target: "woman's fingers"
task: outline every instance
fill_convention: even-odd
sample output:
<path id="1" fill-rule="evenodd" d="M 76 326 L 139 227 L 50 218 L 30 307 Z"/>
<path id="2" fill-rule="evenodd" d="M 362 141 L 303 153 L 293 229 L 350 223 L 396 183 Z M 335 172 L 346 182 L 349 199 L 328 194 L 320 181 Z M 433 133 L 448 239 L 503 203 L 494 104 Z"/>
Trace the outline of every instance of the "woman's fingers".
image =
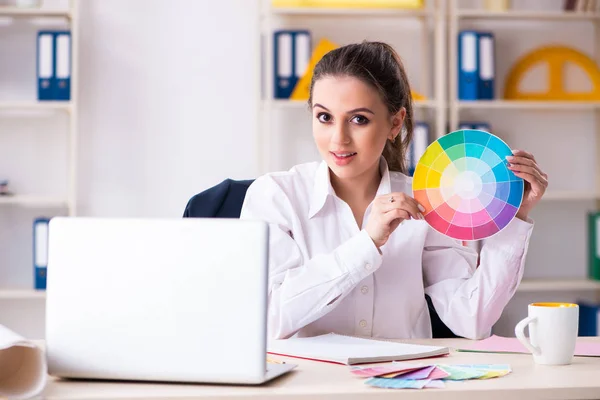
<path id="1" fill-rule="evenodd" d="M 536 179 L 542 186 L 547 187 L 548 184 L 547 177 L 543 175 L 541 171 L 537 167 L 517 164 L 513 164 L 509 167 L 513 172 L 526 174 Z M 529 183 L 534 183 L 530 180 L 528 179 Z"/>
<path id="2" fill-rule="evenodd" d="M 383 219 L 386 224 L 390 224 L 393 221 L 397 219 L 403 219 L 401 220 L 409 219 L 411 218 L 411 214 L 406 210 L 398 208 L 386 212 L 383 216 Z"/>
<path id="3" fill-rule="evenodd" d="M 419 209 L 418 204 L 415 200 L 409 197 L 405 196 L 404 198 L 394 199 L 395 202 L 385 201 L 381 204 L 379 208 L 380 212 L 387 213 L 397 209 L 405 210 L 412 218 L 417 219 L 421 219 L 421 214 Z"/>

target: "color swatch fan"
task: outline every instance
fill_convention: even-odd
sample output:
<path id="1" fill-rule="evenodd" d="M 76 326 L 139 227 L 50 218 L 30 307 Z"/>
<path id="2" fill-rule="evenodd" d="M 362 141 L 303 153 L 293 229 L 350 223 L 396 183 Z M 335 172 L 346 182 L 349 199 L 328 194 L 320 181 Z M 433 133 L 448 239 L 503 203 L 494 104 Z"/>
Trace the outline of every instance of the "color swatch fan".
<path id="1" fill-rule="evenodd" d="M 452 238 L 467 241 L 483 239 L 494 235 L 506 227 L 515 216 L 521 204 L 524 190 L 524 181 L 507 168 L 506 156 L 512 155 L 512 151 L 501 139 L 487 132 L 478 130 L 460 130 L 445 135 L 429 145 L 417 164 L 413 178 L 413 186 L 414 198 L 425 207 L 424 218 L 434 230 Z"/>

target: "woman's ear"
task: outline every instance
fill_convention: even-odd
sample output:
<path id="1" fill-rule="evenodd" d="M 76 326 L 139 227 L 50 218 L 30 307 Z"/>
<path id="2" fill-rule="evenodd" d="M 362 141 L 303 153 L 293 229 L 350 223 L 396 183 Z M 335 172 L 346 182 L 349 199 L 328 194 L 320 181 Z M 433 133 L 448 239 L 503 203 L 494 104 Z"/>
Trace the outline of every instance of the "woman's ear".
<path id="1" fill-rule="evenodd" d="M 391 128 L 388 134 L 388 139 L 393 142 L 395 140 L 396 136 L 400 134 L 406 114 L 406 110 L 403 106 L 395 115 L 391 116 Z"/>

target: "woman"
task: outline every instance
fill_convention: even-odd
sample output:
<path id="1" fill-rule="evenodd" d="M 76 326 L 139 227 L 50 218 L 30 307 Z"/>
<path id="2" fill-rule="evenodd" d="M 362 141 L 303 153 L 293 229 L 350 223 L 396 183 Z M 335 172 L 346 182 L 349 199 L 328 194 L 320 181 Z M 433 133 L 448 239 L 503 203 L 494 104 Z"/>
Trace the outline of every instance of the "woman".
<path id="1" fill-rule="evenodd" d="M 479 268 L 476 252 L 430 228 L 420 212 L 425 209 L 412 198 L 411 178 L 405 174 L 404 154 L 412 135 L 413 115 L 409 82 L 401 60 L 389 45 L 376 42 L 365 42 L 339 48 L 325 55 L 315 68 L 309 99 L 313 120 L 313 135 L 323 161 L 298 165 L 285 172 L 270 173 L 257 179 L 248 189 L 241 215 L 242 219 L 259 219 L 270 223 L 269 333 L 271 337 L 312 336 L 329 332 L 384 338 L 429 338 L 433 334 L 425 294 L 429 295 L 440 318 L 458 336 L 475 339 L 487 337 L 520 282 L 533 224 L 528 215 L 547 188 L 547 175 L 540 169 L 532 155 L 524 151 L 513 151 L 509 168 L 526 182 L 523 200 L 515 219 L 503 230 L 487 240 L 482 248 Z"/>

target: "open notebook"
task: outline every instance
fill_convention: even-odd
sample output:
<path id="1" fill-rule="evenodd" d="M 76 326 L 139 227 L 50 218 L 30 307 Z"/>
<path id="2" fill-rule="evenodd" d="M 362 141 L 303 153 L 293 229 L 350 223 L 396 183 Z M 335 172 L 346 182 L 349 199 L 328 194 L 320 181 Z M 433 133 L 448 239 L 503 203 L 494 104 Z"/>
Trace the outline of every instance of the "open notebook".
<path id="1" fill-rule="evenodd" d="M 349 365 L 367 363 L 390 361 L 398 361 L 424 358 L 449 354 L 449 349 L 445 347 L 408 344 L 394 342 L 360 338 L 332 333 L 313 337 L 281 339 L 269 341 L 268 352 L 273 354 L 317 360 Z"/>

